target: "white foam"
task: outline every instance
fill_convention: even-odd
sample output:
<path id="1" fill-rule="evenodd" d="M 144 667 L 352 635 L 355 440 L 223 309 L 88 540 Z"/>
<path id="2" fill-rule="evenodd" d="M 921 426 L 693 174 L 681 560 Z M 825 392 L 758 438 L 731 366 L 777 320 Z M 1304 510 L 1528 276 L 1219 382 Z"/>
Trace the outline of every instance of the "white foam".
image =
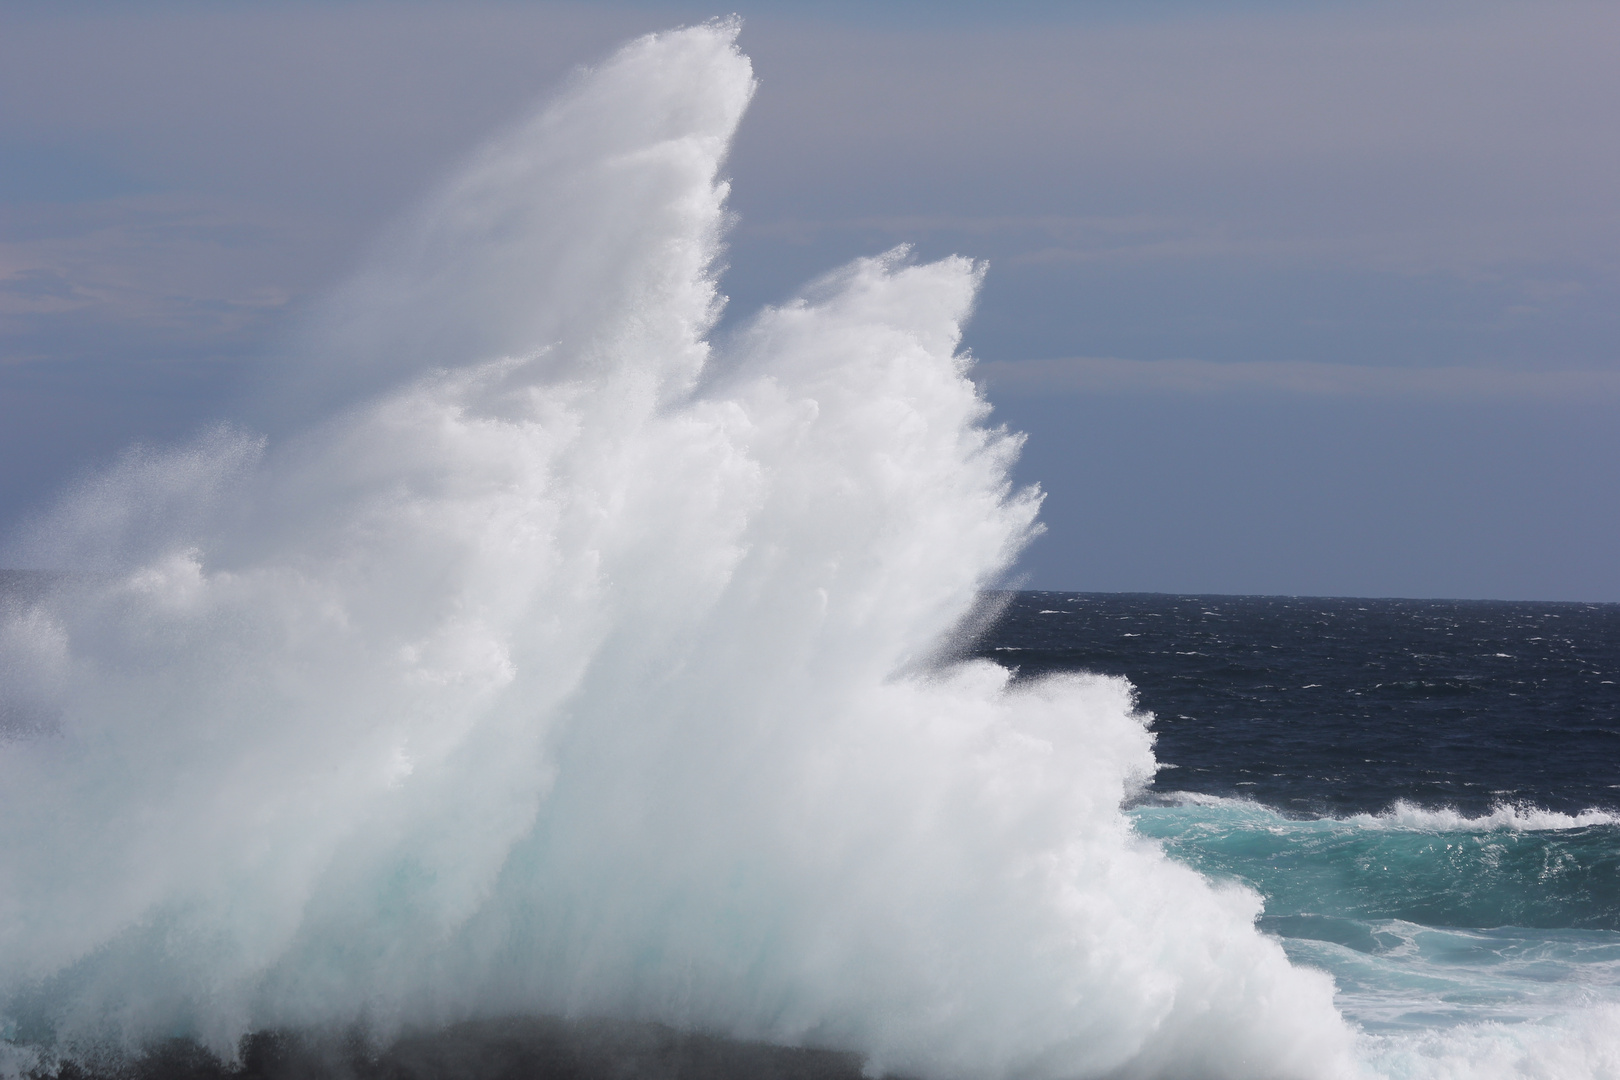
<path id="1" fill-rule="evenodd" d="M 1620 815 L 1593 808 L 1570 814 L 1545 809 L 1526 804 L 1500 804 L 1483 815 L 1470 816 L 1450 808 L 1428 809 L 1403 801 L 1398 801 L 1387 810 L 1375 815 L 1356 815 L 1346 819 L 1356 824 L 1371 827 L 1433 832 L 1544 831 L 1560 831 L 1620 823 Z"/>
<path id="2" fill-rule="evenodd" d="M 29 543 L 93 574 L 6 618 L 0 640 L 9 725 L 0 747 L 0 988 L 16 1039 L 48 1023 L 64 1046 L 188 1031 L 228 1055 L 242 1033 L 262 1026 L 431 1023 L 528 1011 L 657 1019 L 723 1033 L 861 1050 L 872 1068 L 928 1077 L 1350 1077 L 1357 1069 L 1326 975 L 1290 966 L 1278 943 L 1255 932 L 1256 895 L 1210 884 L 1133 834 L 1119 807 L 1153 775 L 1152 741 L 1123 681 L 1070 675 L 1015 688 L 997 665 L 935 659 L 1033 532 L 1038 495 L 1008 485 L 1018 438 L 992 427 L 956 347 L 981 271 L 963 258 L 913 266 L 902 251 L 854 263 L 754 321 L 722 358 L 710 356 L 727 146 L 754 84 L 728 23 L 640 39 L 579 81 L 559 102 L 491 144 L 399 231 L 310 333 L 276 423 L 310 425 L 269 441 L 223 428 L 174 455 L 136 455 L 70 497 Z"/>
<path id="3" fill-rule="evenodd" d="M 1410 1034 L 1361 1037 L 1361 1052 L 1370 1067 L 1387 1076 L 1413 1080 L 1508 1080 L 1512 1078 L 1537 1078 L 1541 1080 L 1605 1080 L 1620 1074 L 1620 1006 L 1606 1004 L 1578 1010 L 1546 1023 L 1484 1023 Z"/>
<path id="4" fill-rule="evenodd" d="M 1258 801 L 1192 792 L 1174 792 L 1155 797 L 1156 803 L 1204 807 L 1274 826 L 1343 828 L 1347 826 L 1368 829 L 1431 832 L 1562 831 L 1599 826 L 1620 824 L 1620 814 L 1593 808 L 1570 814 L 1524 804 L 1499 804 L 1484 814 L 1469 815 L 1452 808 L 1425 808 L 1401 799 L 1379 813 L 1308 819 L 1292 819 Z"/>

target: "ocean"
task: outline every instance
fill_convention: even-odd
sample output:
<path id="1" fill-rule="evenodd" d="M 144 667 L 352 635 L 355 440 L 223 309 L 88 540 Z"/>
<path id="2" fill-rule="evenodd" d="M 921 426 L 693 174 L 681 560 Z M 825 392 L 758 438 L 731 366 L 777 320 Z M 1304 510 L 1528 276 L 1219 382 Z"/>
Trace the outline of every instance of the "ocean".
<path id="1" fill-rule="evenodd" d="M 1332 974 L 1337 1007 L 1368 1035 L 1543 1022 L 1620 998 L 1620 679 L 1620 604 L 1028 592 L 998 594 L 1000 612 L 972 650 L 1032 682 L 1055 673 L 1099 673 L 1128 678 L 1155 734 L 1159 772 L 1125 806 L 1132 829 L 1212 880 L 1237 882 L 1265 898 L 1257 926 L 1280 941 L 1293 962 Z M 386 1044 L 314 1029 L 259 1032 L 245 1037 L 234 1062 L 183 1036 L 148 1041 L 140 1054 L 79 1062 L 54 1075 L 259 1080 L 299 1077 L 500 1080 L 519 1077 L 798 1078 L 831 1080 L 862 1075 L 859 1053 L 774 1047 L 646 1022 L 521 1016 L 415 1031 Z M 0 593 L 13 601 L 47 594 L 46 576 L 0 573 Z"/>
<path id="2" fill-rule="evenodd" d="M 1583 1004 L 1620 1000 L 1620 604 L 1603 604 L 1026 592 L 1009 595 L 1007 612 L 978 649 L 1030 679 L 1054 671 L 1089 670 L 1127 677 L 1154 718 L 1160 772 L 1127 812 L 1136 830 L 1211 878 L 1239 881 L 1266 897 L 1260 928 L 1279 937 L 1294 960 L 1332 973 L 1340 1009 L 1370 1033 L 1543 1018 Z"/>
<path id="3" fill-rule="evenodd" d="M 920 1080 L 1331 1080 L 1620 1076 L 1615 903 L 1615 607 L 1003 593 L 1039 523 L 1042 492 L 1011 481 L 1023 440 L 998 422 L 960 342 L 986 268 L 965 256 L 924 263 L 902 248 L 856 260 L 717 334 L 727 226 L 726 154 L 756 84 L 733 19 L 640 38 L 588 70 L 449 173 L 266 358 L 251 408 L 173 448 L 136 447 L 74 485 L 5 540 L 6 592 L 0 599 L 0 1078 L 911 1077 Z"/>

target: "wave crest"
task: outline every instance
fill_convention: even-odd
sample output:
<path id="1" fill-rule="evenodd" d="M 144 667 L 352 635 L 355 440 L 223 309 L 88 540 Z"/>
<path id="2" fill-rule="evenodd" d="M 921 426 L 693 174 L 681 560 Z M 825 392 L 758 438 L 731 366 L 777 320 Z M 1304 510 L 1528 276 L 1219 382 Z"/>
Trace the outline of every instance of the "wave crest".
<path id="1" fill-rule="evenodd" d="M 945 644 L 1033 532 L 1039 497 L 1008 482 L 1019 439 L 994 426 L 957 350 L 981 271 L 965 258 L 916 265 L 902 252 L 856 261 L 792 303 L 761 313 L 717 362 L 709 344 L 726 188 L 718 173 L 754 79 L 723 22 L 635 41 L 532 121 L 498 139 L 400 230 L 312 333 L 269 446 L 231 439 L 139 463 L 140 486 L 114 476 L 52 520 L 59 551 L 96 551 L 98 576 L 72 580 L 6 623 L 0 659 L 38 723 L 0 745 L 0 1002 L 14 1043 L 74 1049 L 183 1033 L 229 1056 L 249 1030 L 369 1023 L 377 1033 L 521 1013 L 613 1017 L 862 1053 L 869 1069 L 936 1077 L 1348 1077 L 1350 1040 L 1324 974 L 1297 968 L 1255 927 L 1256 895 L 1210 884 L 1131 832 L 1119 808 L 1153 774 L 1152 740 L 1122 680 L 1065 676 L 1018 687 L 989 662 L 937 663 Z M 186 513 L 141 513 L 148 490 Z"/>

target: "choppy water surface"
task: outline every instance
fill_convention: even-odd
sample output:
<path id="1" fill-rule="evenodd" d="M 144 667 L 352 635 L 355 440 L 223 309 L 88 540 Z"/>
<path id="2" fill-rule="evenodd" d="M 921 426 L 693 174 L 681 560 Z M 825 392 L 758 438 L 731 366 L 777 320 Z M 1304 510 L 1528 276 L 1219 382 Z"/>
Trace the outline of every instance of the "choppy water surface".
<path id="1" fill-rule="evenodd" d="M 1241 881 L 1266 897 L 1261 927 L 1281 938 L 1296 961 L 1332 971 L 1341 1007 L 1369 1030 L 1421 1029 L 1480 1020 L 1523 1020 L 1620 998 L 1620 700 L 1620 605 L 1021 593 L 980 647 L 983 654 L 1018 667 L 1023 678 L 1070 668 L 1126 675 L 1155 717 L 1161 773 L 1128 814 L 1138 832 L 1212 878 Z"/>
<path id="2" fill-rule="evenodd" d="M 981 652 L 1030 676 L 1052 671 L 1089 670 L 1127 676 L 1154 717 L 1158 757 L 1174 770 L 1159 777 L 1159 788 L 1247 798 L 1294 813 L 1378 812 L 1400 800 L 1480 814 L 1500 804 L 1523 802 L 1565 812 L 1620 804 L 1620 605 L 1027 592 L 1013 595 L 1008 613 L 981 646 Z"/>

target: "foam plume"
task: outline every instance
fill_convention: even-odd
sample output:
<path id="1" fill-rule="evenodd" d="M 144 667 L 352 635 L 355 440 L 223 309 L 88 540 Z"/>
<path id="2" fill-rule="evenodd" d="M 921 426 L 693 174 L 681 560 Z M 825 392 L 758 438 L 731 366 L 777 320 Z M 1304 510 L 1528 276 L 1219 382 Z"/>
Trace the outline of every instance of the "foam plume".
<path id="1" fill-rule="evenodd" d="M 963 258 L 916 265 L 902 251 L 856 262 L 753 320 L 721 357 L 711 356 L 727 148 L 754 82 L 724 23 L 642 38 L 578 80 L 555 105 L 495 141 L 394 235 L 309 334 L 282 410 L 303 424 L 269 440 L 223 428 L 175 455 L 138 455 L 76 493 L 32 535 L 33 553 L 90 572 L 7 612 L 0 633 L 7 709 L 0 759 L 0 993 L 14 1044 L 80 1048 L 185 1032 L 228 1056 L 252 1029 L 365 1023 L 375 1032 L 517 1013 L 653 1019 L 722 1034 L 860 1051 L 871 1069 L 932 1077 L 1331 1077 L 1352 1075 L 1351 1042 L 1325 975 L 1289 966 L 1278 944 L 1254 931 L 1255 894 L 1209 883 L 1133 833 L 1119 806 L 1153 774 L 1152 740 L 1122 681 L 1070 676 L 1014 687 L 999 666 L 931 660 L 1032 533 L 1039 496 L 1007 481 L 1019 438 L 992 426 L 957 347 L 981 271 Z"/>

